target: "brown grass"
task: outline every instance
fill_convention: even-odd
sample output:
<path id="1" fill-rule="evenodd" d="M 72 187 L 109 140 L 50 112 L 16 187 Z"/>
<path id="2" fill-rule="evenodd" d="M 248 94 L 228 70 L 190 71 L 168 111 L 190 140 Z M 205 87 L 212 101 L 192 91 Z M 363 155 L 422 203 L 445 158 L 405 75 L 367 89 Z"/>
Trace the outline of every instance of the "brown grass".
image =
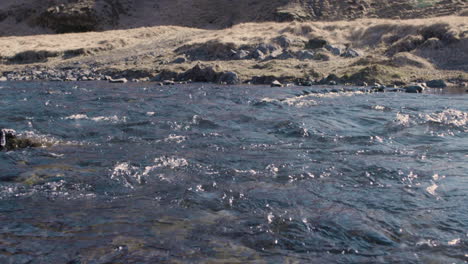
<path id="1" fill-rule="evenodd" d="M 190 69 L 197 61 L 190 61 L 181 65 L 172 65 L 168 63 L 187 49 L 199 47 L 216 53 L 212 63 L 221 65 L 224 69 L 238 72 L 243 79 L 263 75 L 304 77 L 316 71 L 325 76 L 333 72 L 338 75 L 349 74 L 376 63 L 373 59 L 367 61 L 363 58 L 369 55 L 376 56 L 378 62 L 390 63 L 394 67 L 401 67 L 408 71 L 407 79 L 416 79 L 433 74 L 447 76 L 466 76 L 468 56 L 467 52 L 468 24 L 465 17 L 447 17 L 427 19 L 401 20 L 366 19 L 351 21 L 329 22 L 247 23 L 220 30 L 206 30 L 183 27 L 167 26 L 73 34 L 28 36 L 24 37 L 0 37 L 0 57 L 5 58 L 12 58 L 22 53 L 32 51 L 41 51 L 61 54 L 82 49 L 89 52 L 68 57 L 64 56 L 52 57 L 45 61 L 34 63 L 39 66 L 55 67 L 71 65 L 76 62 L 81 62 L 85 65 L 98 61 L 102 70 L 110 68 L 120 70 L 128 69 L 137 71 L 142 69 L 155 73 L 165 70 Z M 303 62 L 293 59 L 283 61 L 277 60 L 263 64 L 252 60 L 238 61 L 224 61 L 222 55 L 231 47 L 251 46 L 262 43 L 270 43 L 279 35 L 284 35 L 293 41 L 291 49 L 295 51 L 303 49 L 306 42 L 311 38 L 320 37 L 333 44 L 348 44 L 363 51 L 366 56 L 355 59 L 342 58 L 329 54 L 330 61 L 311 61 Z M 0 64 L 0 71 L 19 70 L 30 64 L 16 65 Z M 443 46 L 434 49 L 434 39 L 439 40 Z M 212 46 L 207 47 L 205 43 L 212 43 Z M 383 75 L 386 71 L 377 71 Z"/>

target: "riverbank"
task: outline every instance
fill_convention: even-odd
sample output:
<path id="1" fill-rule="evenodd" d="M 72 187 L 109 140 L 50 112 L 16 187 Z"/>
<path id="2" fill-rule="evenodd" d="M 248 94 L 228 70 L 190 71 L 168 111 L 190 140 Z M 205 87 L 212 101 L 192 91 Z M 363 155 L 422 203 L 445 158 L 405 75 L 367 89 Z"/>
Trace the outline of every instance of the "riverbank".
<path id="1" fill-rule="evenodd" d="M 405 20 L 366 19 L 351 21 L 327 22 L 249 23 L 237 25 L 231 28 L 216 30 L 209 30 L 172 26 L 164 26 L 112 31 L 0 38 L 0 80 L 34 80 L 67 81 L 109 80 L 142 82 L 153 81 L 169 84 L 176 82 L 207 82 L 233 84 L 247 83 L 256 84 L 269 84 L 276 80 L 285 83 L 294 83 L 303 85 L 332 84 L 372 85 L 376 83 L 388 86 L 402 86 L 434 80 L 442 81 L 448 86 L 465 86 L 468 81 L 468 28 L 466 17 L 450 16 L 436 18 Z"/>

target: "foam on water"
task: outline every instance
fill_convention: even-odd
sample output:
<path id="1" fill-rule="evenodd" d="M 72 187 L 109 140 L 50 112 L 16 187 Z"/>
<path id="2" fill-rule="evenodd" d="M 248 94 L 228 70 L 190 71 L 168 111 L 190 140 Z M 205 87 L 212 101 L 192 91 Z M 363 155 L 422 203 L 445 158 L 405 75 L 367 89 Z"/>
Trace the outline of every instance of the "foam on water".
<path id="1" fill-rule="evenodd" d="M 466 112 L 461 111 L 453 109 L 447 109 L 442 111 L 436 112 L 429 114 L 421 114 L 420 117 L 424 122 L 430 122 L 439 124 L 444 125 L 458 127 L 467 127 L 468 121 L 468 113 Z"/>
<path id="2" fill-rule="evenodd" d="M 109 116 L 105 116 L 89 117 L 85 114 L 74 114 L 76 115 L 71 115 L 64 118 L 64 119 L 69 120 L 91 120 L 97 122 L 105 121 L 110 122 L 126 122 L 127 117 L 123 117 L 121 118 L 116 115 Z"/>

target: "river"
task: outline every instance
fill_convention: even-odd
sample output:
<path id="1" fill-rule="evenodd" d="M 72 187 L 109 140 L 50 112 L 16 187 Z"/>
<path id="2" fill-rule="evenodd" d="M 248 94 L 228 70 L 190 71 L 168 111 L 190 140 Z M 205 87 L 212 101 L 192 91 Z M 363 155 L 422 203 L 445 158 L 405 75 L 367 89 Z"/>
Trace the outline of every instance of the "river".
<path id="1" fill-rule="evenodd" d="M 50 82 L 0 82 L 0 127 L 15 129 L 19 135 L 42 143 L 42 147 L 0 152 L 0 263 L 375 263 L 468 263 L 468 94 L 437 93 L 417 94 L 393 93 L 364 93 L 352 88 L 339 92 L 330 87 L 306 87 L 226 86 L 199 84 L 160 87 L 154 84 L 112 84 L 100 82 L 54 83 Z"/>

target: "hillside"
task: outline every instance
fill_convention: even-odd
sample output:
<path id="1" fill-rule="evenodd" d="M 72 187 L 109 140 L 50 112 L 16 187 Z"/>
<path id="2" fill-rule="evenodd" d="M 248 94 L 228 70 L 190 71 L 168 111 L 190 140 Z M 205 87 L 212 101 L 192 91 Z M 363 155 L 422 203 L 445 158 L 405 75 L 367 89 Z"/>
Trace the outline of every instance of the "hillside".
<path id="1" fill-rule="evenodd" d="M 157 1 L 147 0 L 1 0 L 0 5 L 0 36 L 25 35 L 32 35 L 40 33 L 57 33 L 98 31 L 114 29 L 124 29 L 165 25 L 192 27 L 207 29 L 218 29 L 232 26 L 239 23 L 272 21 L 279 22 L 296 20 L 301 21 L 325 21 L 348 20 L 362 18 L 400 18 L 404 19 L 423 18 L 452 15 L 467 15 L 467 4 L 466 0 L 363 0 L 238 0 L 161 0 Z"/>

